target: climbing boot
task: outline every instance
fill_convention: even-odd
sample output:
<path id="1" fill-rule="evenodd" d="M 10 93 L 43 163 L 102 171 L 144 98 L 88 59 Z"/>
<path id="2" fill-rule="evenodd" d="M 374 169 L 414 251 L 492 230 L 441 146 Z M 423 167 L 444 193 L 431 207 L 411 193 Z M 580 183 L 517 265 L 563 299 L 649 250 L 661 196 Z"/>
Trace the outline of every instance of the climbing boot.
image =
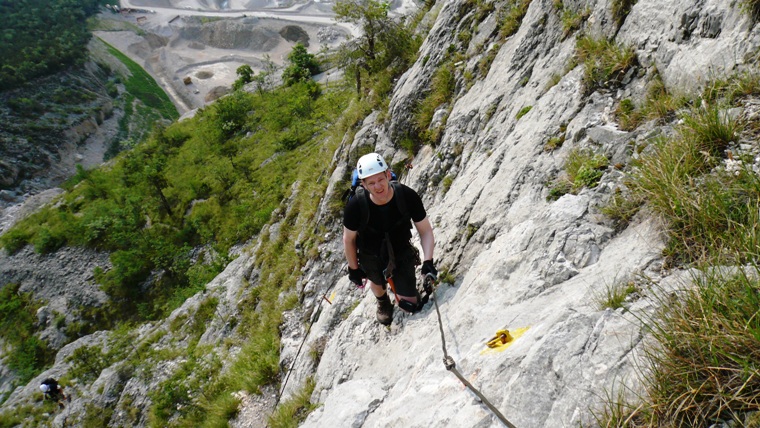
<path id="1" fill-rule="evenodd" d="M 380 324 L 387 326 L 391 324 L 393 320 L 393 305 L 387 292 L 381 297 L 377 297 L 377 319 Z"/>

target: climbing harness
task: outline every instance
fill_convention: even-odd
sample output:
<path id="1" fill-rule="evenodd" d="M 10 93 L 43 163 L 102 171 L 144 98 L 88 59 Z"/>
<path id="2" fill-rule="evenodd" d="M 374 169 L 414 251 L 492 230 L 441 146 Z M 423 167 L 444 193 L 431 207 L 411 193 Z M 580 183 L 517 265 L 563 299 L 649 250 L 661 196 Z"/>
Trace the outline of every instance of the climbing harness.
<path id="1" fill-rule="evenodd" d="M 453 372 L 465 386 L 478 396 L 481 401 L 497 416 L 504 425 L 510 428 L 517 428 L 503 416 L 499 410 L 492 405 L 482 393 L 478 390 L 457 370 L 455 361 L 447 353 L 445 338 L 440 311 L 438 305 L 433 286 L 435 279 L 432 274 L 427 274 L 424 280 L 424 282 L 429 284 L 438 319 L 441 336 L 443 355 L 444 353 L 443 363 L 447 370 Z M 506 332 L 506 336 L 509 336 L 508 332 Z M 502 338 L 500 337 L 495 340 L 499 340 Z M 497 337 L 499 334 L 497 331 Z"/>
<path id="2" fill-rule="evenodd" d="M 415 313 L 420 311 L 429 300 L 430 295 L 432 292 L 432 283 L 428 285 L 428 282 L 423 281 L 423 292 L 417 291 L 417 303 L 402 299 L 401 300 L 395 288 L 395 284 L 393 280 L 393 272 L 395 269 L 395 255 L 390 240 L 389 234 L 387 232 L 385 235 L 386 249 L 387 247 L 389 261 L 387 266 L 383 271 L 383 276 L 388 283 L 395 297 L 397 305 L 403 310 L 410 313 Z"/>

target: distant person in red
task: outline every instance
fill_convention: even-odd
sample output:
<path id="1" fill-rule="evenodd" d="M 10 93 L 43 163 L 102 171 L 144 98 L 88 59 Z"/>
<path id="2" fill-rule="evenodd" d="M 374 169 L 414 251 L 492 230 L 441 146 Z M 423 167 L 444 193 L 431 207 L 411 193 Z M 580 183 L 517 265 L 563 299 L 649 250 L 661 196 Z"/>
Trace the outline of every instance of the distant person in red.
<path id="1" fill-rule="evenodd" d="M 48 379 L 43 380 L 39 387 L 42 392 L 43 392 L 44 398 L 48 399 L 57 403 L 61 409 L 64 407 L 64 402 L 67 398 L 63 391 L 63 387 L 59 385 L 55 379 L 51 378 L 46 378 Z"/>

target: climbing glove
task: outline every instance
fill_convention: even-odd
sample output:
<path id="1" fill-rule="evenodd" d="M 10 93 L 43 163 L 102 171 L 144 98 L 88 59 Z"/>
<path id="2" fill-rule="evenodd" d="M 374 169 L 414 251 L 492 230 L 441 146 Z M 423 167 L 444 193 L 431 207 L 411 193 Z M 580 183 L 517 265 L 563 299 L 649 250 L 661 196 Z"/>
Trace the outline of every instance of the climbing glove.
<path id="1" fill-rule="evenodd" d="M 359 267 L 355 269 L 348 267 L 348 274 L 349 280 L 358 286 L 363 286 L 363 278 L 367 278 L 367 274 Z"/>
<path id="2" fill-rule="evenodd" d="M 434 280 L 437 280 L 437 270 L 434 265 L 434 263 L 432 259 L 428 260 L 426 260 L 422 263 L 421 272 L 422 275 L 425 276 L 429 274 L 432 275 Z"/>

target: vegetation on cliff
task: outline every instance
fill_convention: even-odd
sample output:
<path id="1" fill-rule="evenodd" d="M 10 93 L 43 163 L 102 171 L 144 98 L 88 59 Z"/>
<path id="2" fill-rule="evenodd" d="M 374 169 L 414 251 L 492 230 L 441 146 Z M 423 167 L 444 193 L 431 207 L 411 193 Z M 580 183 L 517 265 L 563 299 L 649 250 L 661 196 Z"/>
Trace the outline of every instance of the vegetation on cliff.
<path id="1" fill-rule="evenodd" d="M 61 71 L 70 66 L 83 63 L 87 57 L 87 43 L 91 36 L 86 24 L 87 18 L 97 13 L 101 5 L 114 2 L 105 0 L 17 0 L 0 2 L 0 26 L 3 40 L 0 44 L 0 91 L 19 86 L 33 79 Z"/>

